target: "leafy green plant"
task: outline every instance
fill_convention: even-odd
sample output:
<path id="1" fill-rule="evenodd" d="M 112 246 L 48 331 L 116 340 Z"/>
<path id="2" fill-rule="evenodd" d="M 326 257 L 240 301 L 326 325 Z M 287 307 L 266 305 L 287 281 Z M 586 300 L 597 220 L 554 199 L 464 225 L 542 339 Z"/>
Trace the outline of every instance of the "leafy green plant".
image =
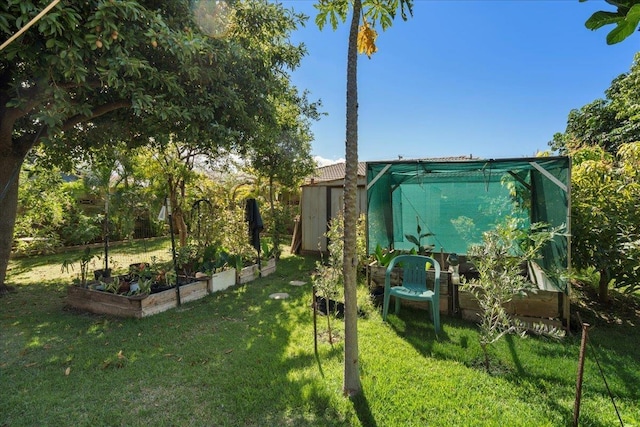
<path id="1" fill-rule="evenodd" d="M 270 245 L 268 241 L 264 240 L 261 243 L 261 258 L 267 260 L 271 258 L 276 257 L 277 251 L 277 250 L 276 246 L 272 245 Z"/>
<path id="2" fill-rule="evenodd" d="M 119 292 L 120 287 L 120 283 L 118 279 L 119 278 L 113 278 L 113 280 L 106 282 L 102 282 L 100 283 L 104 285 L 104 291 L 116 294 Z"/>
<path id="3" fill-rule="evenodd" d="M 209 274 L 215 273 L 228 266 L 232 262 L 232 258 L 228 251 L 222 247 L 214 244 L 209 244 L 199 249 L 195 269 L 197 271 Z"/>
<path id="4" fill-rule="evenodd" d="M 373 257 L 377 264 L 382 267 L 386 267 L 390 264 L 391 260 L 399 254 L 399 252 L 389 250 L 385 248 L 382 248 L 380 244 L 377 244 L 373 254 Z"/>
<path id="5" fill-rule="evenodd" d="M 330 316 L 329 301 L 338 299 L 340 295 L 340 290 L 343 284 L 343 274 L 342 269 L 344 240 L 343 239 L 343 220 L 340 214 L 329 223 L 329 230 L 324 234 L 328 239 L 328 255 L 326 261 L 323 255 L 321 260 L 316 262 L 316 268 L 311 278 L 315 289 L 326 299 L 327 325 L 329 340 L 330 344 L 333 344 L 333 339 Z M 318 303 L 314 300 L 314 304 Z"/>
<path id="6" fill-rule="evenodd" d="M 74 265 L 77 261 L 80 265 L 80 282 L 81 286 L 85 287 L 87 283 L 88 271 L 90 262 L 95 258 L 100 258 L 100 256 L 96 254 L 91 253 L 90 247 L 86 247 L 80 254 L 78 257 L 74 257 L 70 258 L 64 260 L 61 267 L 61 272 L 69 272 L 70 267 L 72 270 Z"/>
<path id="7" fill-rule="evenodd" d="M 423 255 L 429 255 L 433 250 L 435 246 L 430 244 L 422 246 L 422 239 L 435 235 L 430 232 L 422 233 L 422 228 L 420 225 L 419 220 L 417 217 L 416 220 L 417 224 L 416 229 L 416 235 L 409 234 L 405 234 L 405 238 L 417 246 L 411 252 Z"/>
<path id="8" fill-rule="evenodd" d="M 151 286 L 153 285 L 154 281 L 153 279 L 149 278 L 140 278 L 138 281 L 138 288 L 139 286 L 138 293 L 141 294 L 147 294 L 151 293 Z M 165 279 L 169 282 L 169 279 L 167 275 L 164 275 Z"/>
<path id="9" fill-rule="evenodd" d="M 497 225 L 495 229 L 484 233 L 482 244 L 470 245 L 468 255 L 480 273 L 480 279 L 462 284 L 462 289 L 471 292 L 477 300 L 480 307 L 480 326 L 479 343 L 483 353 L 485 369 L 490 371 L 489 347 L 507 334 L 518 334 L 524 337 L 529 327 L 518 319 L 508 313 L 505 307 L 515 296 L 526 296 L 528 292 L 535 292 L 536 288 L 521 273 L 522 264 L 540 257 L 540 250 L 561 230 L 549 228 L 544 224 L 538 223 L 531 225 L 529 230 L 522 228 L 519 219 L 507 218 L 505 222 Z M 542 324 L 533 325 L 533 332 L 555 337 L 561 336 L 563 332 Z"/>

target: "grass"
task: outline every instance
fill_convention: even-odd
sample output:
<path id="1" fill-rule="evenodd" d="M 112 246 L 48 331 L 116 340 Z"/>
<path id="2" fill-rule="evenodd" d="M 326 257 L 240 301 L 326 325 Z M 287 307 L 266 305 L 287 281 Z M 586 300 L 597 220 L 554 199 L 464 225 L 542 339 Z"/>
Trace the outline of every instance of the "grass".
<path id="1" fill-rule="evenodd" d="M 80 279 L 80 266 L 79 262 L 74 262 L 68 270 L 62 270 L 64 260 L 76 260 L 80 255 L 80 251 L 75 251 L 63 251 L 53 254 L 34 257 L 22 257 L 14 259 L 10 262 L 8 274 L 14 283 L 35 283 L 39 281 L 49 281 L 53 278 L 70 281 Z M 153 257 L 159 261 L 171 261 L 171 241 L 167 238 L 154 238 L 150 239 L 140 239 L 135 241 L 119 242 L 112 244 L 109 249 L 109 265 L 114 271 L 114 275 L 118 272 L 125 274 L 128 270 L 129 264 L 143 262 L 151 262 Z M 90 261 L 90 272 L 104 267 L 104 249 L 99 245 L 92 245 L 91 254 L 96 256 Z"/>
<path id="2" fill-rule="evenodd" d="M 79 313 L 65 309 L 65 290 L 68 282 L 55 264 L 48 281 L 39 276 L 29 279 L 29 271 L 46 268 L 47 262 L 32 258 L 20 260 L 19 269 L 12 263 L 11 283 L 17 290 L 0 300 L 0 426 L 64 425 L 91 426 L 137 425 L 224 426 L 559 426 L 572 425 L 580 337 L 577 333 L 559 342 L 533 337 L 504 339 L 491 350 L 495 372 L 485 373 L 479 365 L 481 356 L 476 325 L 443 315 L 443 332 L 437 338 L 425 312 L 406 308 L 383 324 L 379 311 L 369 303 L 362 288 L 360 301 L 367 315 L 359 319 L 359 348 L 363 394 L 351 400 L 341 396 L 343 341 L 328 345 L 325 318 L 319 317 L 319 352 L 314 354 L 313 324 L 309 278 L 315 259 L 290 255 L 279 262 L 277 273 L 145 319 L 123 319 Z M 581 307 L 583 317 L 594 324 L 589 335 L 625 425 L 640 425 L 640 358 L 637 345 L 640 340 L 637 311 L 604 319 L 595 311 Z M 580 426 L 607 426 L 620 424 L 590 350 L 585 366 Z M 267 296 L 275 292 L 288 292 L 289 299 L 275 301 Z M 343 335 L 342 320 L 332 321 L 338 337 Z M 308 282 L 300 288 L 288 284 L 292 279 Z"/>

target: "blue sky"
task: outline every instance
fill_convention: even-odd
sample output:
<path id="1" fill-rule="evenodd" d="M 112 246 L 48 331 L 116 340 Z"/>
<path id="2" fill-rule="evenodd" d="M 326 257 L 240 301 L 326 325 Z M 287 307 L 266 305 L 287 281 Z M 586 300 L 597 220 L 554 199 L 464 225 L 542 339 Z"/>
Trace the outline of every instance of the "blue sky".
<path id="1" fill-rule="evenodd" d="M 602 97 L 616 75 L 629 71 L 635 54 L 640 48 L 640 34 L 636 33 L 619 45 L 607 46 L 605 40 L 608 28 L 592 31 L 585 28 L 584 22 L 596 10 L 612 10 L 603 0 L 591 0 L 581 4 L 578 0 L 415 0 L 414 17 L 405 22 L 398 17 L 393 26 L 384 33 L 378 28 L 378 52 L 370 59 L 360 54 L 358 63 L 359 115 L 359 157 L 360 161 L 471 155 L 484 158 L 503 158 L 533 156 L 539 151 L 548 149 L 548 143 L 556 132 L 564 131 L 569 111 Z M 315 136 L 312 153 L 322 159 L 336 161 L 344 158 L 347 23 L 334 32 L 328 24 L 321 33 L 313 21 L 316 15 L 312 0 L 283 0 L 282 5 L 310 16 L 306 26 L 293 34 L 292 41 L 306 44 L 308 52 L 300 67 L 292 73 L 293 82 L 300 90 L 307 89 L 312 100 L 322 99 L 325 116 L 311 127 Z"/>

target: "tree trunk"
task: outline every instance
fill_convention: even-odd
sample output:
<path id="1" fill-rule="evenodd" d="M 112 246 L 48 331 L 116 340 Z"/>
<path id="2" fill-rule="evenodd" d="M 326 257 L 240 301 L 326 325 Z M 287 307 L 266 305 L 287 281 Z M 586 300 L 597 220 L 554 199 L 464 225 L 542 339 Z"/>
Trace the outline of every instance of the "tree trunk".
<path id="1" fill-rule="evenodd" d="M 276 217 L 274 198 L 274 180 L 271 175 L 269 178 L 269 201 L 271 217 L 272 239 L 272 246 L 274 249 L 274 255 L 277 261 L 279 258 L 279 245 L 280 241 L 279 234 L 280 233 L 278 220 Z"/>
<path id="2" fill-rule="evenodd" d="M 348 49 L 347 68 L 346 125 L 346 152 L 344 198 L 344 246 L 343 265 L 345 312 L 345 348 L 343 393 L 348 396 L 354 396 L 360 393 L 361 388 L 359 372 L 359 358 L 357 328 L 357 266 L 356 233 L 357 215 L 358 120 L 357 65 L 357 41 L 358 27 L 361 10 L 361 0 L 354 0 L 353 13 L 350 29 Z"/>
<path id="3" fill-rule="evenodd" d="M 26 154 L 19 150 L 15 150 L 10 135 L 6 142 L 4 134 L 0 143 L 0 258 L 0 295 L 6 294 L 9 290 L 5 282 L 7 270 L 13 242 L 13 235 L 18 201 L 19 173 Z"/>
<path id="4" fill-rule="evenodd" d="M 599 301 L 603 303 L 608 302 L 608 295 L 609 275 L 606 270 L 600 270 L 599 289 Z"/>
<path id="5" fill-rule="evenodd" d="M 178 192 L 177 185 L 174 185 L 172 178 L 168 176 L 167 181 L 169 192 L 169 201 L 172 211 L 173 226 L 174 234 L 177 234 L 178 238 L 178 245 L 183 248 L 187 243 L 187 228 L 182 209 L 180 206 L 178 198 Z"/>
<path id="6" fill-rule="evenodd" d="M 187 227 L 182 209 L 179 208 L 174 211 L 174 217 L 173 215 L 174 223 L 174 230 L 178 233 L 179 241 L 179 246 L 184 248 L 187 244 L 187 238 L 188 236 Z"/>

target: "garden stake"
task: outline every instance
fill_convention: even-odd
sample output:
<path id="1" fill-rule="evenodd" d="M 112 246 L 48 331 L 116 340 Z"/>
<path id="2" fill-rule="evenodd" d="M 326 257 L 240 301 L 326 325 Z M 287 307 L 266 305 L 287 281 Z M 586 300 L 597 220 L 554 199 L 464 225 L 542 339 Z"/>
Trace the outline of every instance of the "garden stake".
<path id="1" fill-rule="evenodd" d="M 177 305 L 179 306 L 181 305 L 180 290 L 180 286 L 179 282 L 176 256 L 175 243 L 175 238 L 173 225 L 171 203 L 168 197 L 166 199 L 167 212 L 169 224 L 171 240 L 172 254 L 174 271 L 176 279 L 176 285 Z"/>
<path id="2" fill-rule="evenodd" d="M 312 304 L 313 310 L 313 316 L 314 338 L 314 351 L 317 357 L 318 354 L 317 341 L 317 302 L 316 297 L 317 297 L 315 284 L 312 288 L 313 296 Z"/>
<path id="3" fill-rule="evenodd" d="M 582 327 L 582 337 L 579 355 L 579 361 L 577 377 L 576 388 L 576 396 L 575 400 L 574 409 L 573 426 L 578 427 L 579 414 L 580 410 L 580 406 L 581 392 L 583 376 L 584 364 L 585 350 L 587 339 L 589 324 L 583 322 Z"/>
<path id="4" fill-rule="evenodd" d="M 109 229 L 108 225 L 109 217 L 109 194 L 107 193 L 105 201 L 105 217 L 103 226 L 104 242 L 104 248 L 105 260 L 104 265 L 105 270 L 104 274 L 108 274 L 109 266 L 108 258 L 109 254 L 108 255 L 109 243 Z"/>

